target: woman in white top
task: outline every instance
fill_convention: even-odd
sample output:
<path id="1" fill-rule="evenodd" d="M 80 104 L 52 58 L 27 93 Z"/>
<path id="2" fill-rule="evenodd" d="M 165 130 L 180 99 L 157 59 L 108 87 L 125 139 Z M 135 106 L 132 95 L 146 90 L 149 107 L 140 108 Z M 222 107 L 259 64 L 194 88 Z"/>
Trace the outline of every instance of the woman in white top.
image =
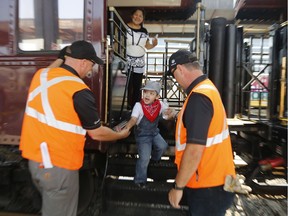
<path id="1" fill-rule="evenodd" d="M 143 27 L 144 15 L 144 9 L 137 8 L 132 11 L 131 16 L 131 21 L 126 25 L 129 27 L 127 31 L 127 53 L 128 69 L 131 73 L 128 87 L 128 109 L 132 109 L 134 107 L 135 103 L 140 101 L 141 97 L 141 93 L 140 89 L 142 85 L 142 80 L 145 69 L 145 57 L 146 49 L 151 49 L 155 47 L 158 43 L 157 38 L 154 38 L 151 44 L 149 40 L 149 35 L 147 29 Z"/>

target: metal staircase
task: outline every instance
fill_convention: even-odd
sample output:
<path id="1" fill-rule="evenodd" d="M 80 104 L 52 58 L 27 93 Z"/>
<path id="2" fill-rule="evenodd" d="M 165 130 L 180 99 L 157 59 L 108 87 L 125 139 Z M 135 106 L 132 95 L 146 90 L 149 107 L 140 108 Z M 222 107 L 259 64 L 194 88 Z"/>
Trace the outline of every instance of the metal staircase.
<path id="1" fill-rule="evenodd" d="M 101 216 L 111 216 L 120 215 L 126 216 L 145 215 L 174 216 L 186 215 L 187 207 L 183 202 L 183 209 L 175 209 L 170 206 L 168 199 L 168 192 L 172 187 L 177 171 L 176 166 L 174 163 L 174 132 L 175 124 L 174 120 L 161 120 L 159 123 L 160 132 L 169 145 L 164 155 L 159 163 L 150 163 L 148 167 L 148 180 L 146 188 L 140 188 L 134 183 L 133 179 L 135 174 L 135 170 L 137 157 L 137 148 L 135 144 L 134 136 L 132 132 L 128 139 L 119 141 L 115 144 L 110 146 L 107 158 L 106 170 L 103 188 L 103 208 Z"/>
<path id="2" fill-rule="evenodd" d="M 146 188 L 139 188 L 133 181 L 137 156 L 135 154 L 125 155 L 119 154 L 110 157 L 108 161 L 107 174 L 104 187 L 103 195 L 105 199 L 102 212 L 102 216 L 110 216 L 119 215 L 128 216 L 137 215 L 141 216 L 152 215 L 167 216 L 171 215 L 176 216 L 186 215 L 188 207 L 184 203 L 180 203 L 184 206 L 180 209 L 175 209 L 170 206 L 168 199 L 168 195 L 169 191 L 172 187 L 172 183 L 176 175 L 176 167 L 173 161 L 173 157 L 167 156 L 157 164 L 149 164 L 148 171 L 148 180 Z"/>

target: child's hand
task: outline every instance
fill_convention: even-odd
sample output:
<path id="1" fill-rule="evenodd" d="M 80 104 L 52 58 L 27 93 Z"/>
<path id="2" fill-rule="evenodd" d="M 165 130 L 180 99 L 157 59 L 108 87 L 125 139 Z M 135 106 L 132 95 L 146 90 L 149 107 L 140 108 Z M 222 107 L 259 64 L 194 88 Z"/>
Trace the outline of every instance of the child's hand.
<path id="1" fill-rule="evenodd" d="M 119 133 L 121 134 L 122 138 L 125 138 L 129 136 L 131 132 L 130 131 L 129 129 L 125 127 L 125 128 L 122 129 Z"/>
<path id="2" fill-rule="evenodd" d="M 113 127 L 113 130 L 117 132 L 120 132 L 122 130 L 120 125 L 115 125 L 117 126 Z"/>
<path id="3" fill-rule="evenodd" d="M 125 128 L 127 128 L 127 121 L 122 121 L 122 122 L 115 126 L 113 128 L 114 131 L 119 132 Z"/>
<path id="4" fill-rule="evenodd" d="M 174 108 L 168 107 L 167 110 L 166 108 L 164 112 L 163 110 L 163 116 L 167 117 L 165 119 L 167 120 L 175 118 L 176 114 L 176 112 Z"/>

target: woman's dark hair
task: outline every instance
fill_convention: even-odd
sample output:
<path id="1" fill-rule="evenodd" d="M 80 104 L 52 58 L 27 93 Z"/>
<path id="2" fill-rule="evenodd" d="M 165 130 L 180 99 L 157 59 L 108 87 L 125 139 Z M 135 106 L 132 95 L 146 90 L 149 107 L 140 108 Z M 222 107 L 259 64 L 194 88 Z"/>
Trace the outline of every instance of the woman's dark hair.
<path id="1" fill-rule="evenodd" d="M 134 13 L 138 10 L 142 11 L 143 15 L 143 21 L 145 19 L 145 15 L 146 15 L 144 8 L 134 8 L 131 13 L 131 17 L 132 17 Z"/>

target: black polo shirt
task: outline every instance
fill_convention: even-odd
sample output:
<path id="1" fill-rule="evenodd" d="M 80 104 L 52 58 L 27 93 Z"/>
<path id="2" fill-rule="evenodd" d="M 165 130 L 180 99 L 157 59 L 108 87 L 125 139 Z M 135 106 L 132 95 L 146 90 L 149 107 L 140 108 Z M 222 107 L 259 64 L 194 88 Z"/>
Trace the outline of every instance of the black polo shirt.
<path id="1" fill-rule="evenodd" d="M 200 93 L 193 92 L 188 99 L 187 97 L 188 102 L 185 110 L 183 116 L 183 123 L 187 131 L 187 139 L 186 143 L 201 144 L 205 145 L 207 140 L 208 132 L 211 120 L 213 116 L 213 106 L 211 100 L 206 96 Z M 202 75 L 192 82 L 186 90 L 187 96 L 195 86 L 206 79 L 208 79 L 206 75 Z"/>
<path id="2" fill-rule="evenodd" d="M 83 128 L 88 130 L 95 129 L 101 126 L 101 124 L 97 110 L 94 95 L 89 89 L 84 89 L 77 92 L 73 95 L 73 98 L 74 108 L 78 115 L 81 122 Z M 67 65 L 63 64 L 61 67 L 69 71 L 75 75 L 79 77 L 78 73 L 71 67 Z"/>

